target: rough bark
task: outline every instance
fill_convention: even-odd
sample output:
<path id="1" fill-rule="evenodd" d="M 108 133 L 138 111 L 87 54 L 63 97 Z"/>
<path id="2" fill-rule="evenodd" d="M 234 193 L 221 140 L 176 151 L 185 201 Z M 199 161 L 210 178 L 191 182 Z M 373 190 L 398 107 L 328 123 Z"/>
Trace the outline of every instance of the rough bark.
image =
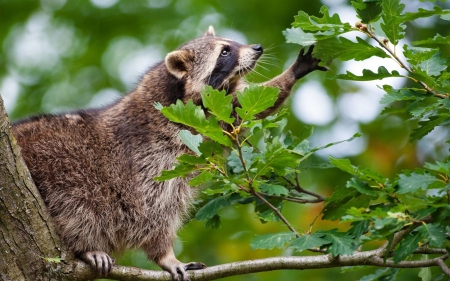
<path id="1" fill-rule="evenodd" d="M 0 266 L 0 280 L 51 280 L 61 267 L 45 258 L 57 258 L 63 256 L 63 250 L 50 220 L 44 204 L 24 162 L 21 156 L 19 147 L 11 131 L 11 125 L 3 104 L 3 100 L 0 97 L 0 249 L 1 253 Z"/>

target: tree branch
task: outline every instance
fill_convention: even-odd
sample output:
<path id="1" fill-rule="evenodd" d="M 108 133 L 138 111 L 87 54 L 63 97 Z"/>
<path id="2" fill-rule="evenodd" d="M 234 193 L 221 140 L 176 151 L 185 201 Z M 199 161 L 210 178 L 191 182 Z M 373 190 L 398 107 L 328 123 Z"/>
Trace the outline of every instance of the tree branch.
<path id="1" fill-rule="evenodd" d="M 333 257 L 330 255 L 313 256 L 277 257 L 229 263 L 210 267 L 200 270 L 192 271 L 188 271 L 189 278 L 196 281 L 213 280 L 238 275 L 261 272 L 286 269 L 297 270 L 327 268 L 362 265 L 398 268 L 416 268 L 438 266 L 449 276 L 450 271 L 443 260 L 448 259 L 448 254 L 445 249 L 435 249 L 437 252 L 446 253 L 441 256 L 433 259 L 412 261 L 403 261 L 396 263 L 390 260 L 383 261 L 383 258 L 377 256 L 378 250 L 358 252 L 351 256 L 341 256 Z M 145 270 L 133 267 L 128 267 L 116 265 L 108 276 L 110 278 L 122 280 L 148 281 L 171 280 L 169 273 L 162 271 Z M 89 266 L 78 260 L 74 266 L 77 278 L 96 278 L 95 273 L 91 271 Z"/>

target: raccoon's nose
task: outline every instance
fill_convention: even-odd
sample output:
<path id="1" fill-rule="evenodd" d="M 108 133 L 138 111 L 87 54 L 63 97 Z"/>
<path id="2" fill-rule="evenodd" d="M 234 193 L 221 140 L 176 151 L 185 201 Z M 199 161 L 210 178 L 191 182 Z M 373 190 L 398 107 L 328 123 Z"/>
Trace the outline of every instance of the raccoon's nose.
<path id="1" fill-rule="evenodd" d="M 261 45 L 257 44 L 253 45 L 252 44 L 252 49 L 259 53 L 262 53 L 263 51 L 263 47 Z"/>

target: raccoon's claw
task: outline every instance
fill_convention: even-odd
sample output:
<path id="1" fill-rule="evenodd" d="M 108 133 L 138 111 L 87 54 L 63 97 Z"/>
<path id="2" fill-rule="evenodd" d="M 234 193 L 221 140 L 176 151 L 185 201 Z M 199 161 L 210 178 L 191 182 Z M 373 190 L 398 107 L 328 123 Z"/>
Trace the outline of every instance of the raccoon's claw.
<path id="1" fill-rule="evenodd" d="M 100 251 L 90 251 L 84 253 L 80 255 L 80 258 L 91 266 L 98 274 L 102 276 L 106 276 L 111 270 L 114 264 L 115 264 L 115 260 L 108 255 L 107 253 Z"/>
<path id="2" fill-rule="evenodd" d="M 319 66 L 320 59 L 317 59 L 312 56 L 312 53 L 314 49 L 315 45 L 311 45 L 313 46 L 310 46 L 307 52 L 305 54 L 305 48 L 302 48 L 293 67 L 294 74 L 296 79 L 299 79 L 303 77 L 311 72 L 315 70 L 326 71 L 328 70 L 328 68 L 323 66 Z"/>
<path id="3" fill-rule="evenodd" d="M 175 262 L 177 263 L 172 263 L 169 265 L 163 266 L 164 270 L 169 272 L 171 275 L 173 281 L 190 281 L 190 280 L 186 271 L 189 270 L 196 270 L 206 268 L 206 265 L 202 263 L 198 262 L 193 262 L 187 263 Z"/>
<path id="4" fill-rule="evenodd" d="M 203 269 L 207 267 L 204 263 L 198 262 L 189 262 L 191 263 L 184 264 L 184 269 L 187 270 L 196 270 Z"/>

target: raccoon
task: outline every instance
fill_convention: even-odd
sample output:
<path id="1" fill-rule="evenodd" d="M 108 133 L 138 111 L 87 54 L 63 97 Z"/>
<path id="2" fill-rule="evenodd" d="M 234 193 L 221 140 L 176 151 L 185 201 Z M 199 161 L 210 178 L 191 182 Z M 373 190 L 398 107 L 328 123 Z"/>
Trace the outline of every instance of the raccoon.
<path id="1" fill-rule="evenodd" d="M 168 121 L 154 106 L 156 101 L 167 107 L 179 99 L 185 102 L 191 98 L 196 104 L 201 105 L 200 93 L 207 84 L 235 96 L 235 91 L 242 91 L 247 85 L 243 77 L 254 68 L 263 51 L 262 45 L 243 45 L 228 39 L 216 36 L 211 26 L 203 36 L 188 42 L 166 56 L 165 60 L 155 65 L 144 74 L 134 90 L 112 104 L 101 108 L 81 110 L 55 115 L 41 115 L 14 123 L 13 129 L 24 159 L 30 170 L 32 177 L 50 212 L 62 240 L 74 254 L 103 276 L 107 275 L 114 264 L 111 253 L 119 253 L 129 248 L 143 248 L 149 259 L 171 274 L 173 280 L 189 280 L 186 271 L 205 268 L 205 264 L 198 262 L 182 263 L 176 259 L 173 249 L 173 242 L 196 192 L 188 186 L 185 179 L 178 178 L 163 182 L 157 182 L 152 179 L 164 170 L 171 169 L 176 157 L 189 150 L 177 137 L 182 126 Z M 284 102 L 296 81 L 314 70 L 326 70 L 312 54 L 312 46 L 308 51 L 302 50 L 293 65 L 280 75 L 262 84 L 280 88 L 279 98 L 273 107 L 262 113 L 260 117 L 270 114 Z"/>

